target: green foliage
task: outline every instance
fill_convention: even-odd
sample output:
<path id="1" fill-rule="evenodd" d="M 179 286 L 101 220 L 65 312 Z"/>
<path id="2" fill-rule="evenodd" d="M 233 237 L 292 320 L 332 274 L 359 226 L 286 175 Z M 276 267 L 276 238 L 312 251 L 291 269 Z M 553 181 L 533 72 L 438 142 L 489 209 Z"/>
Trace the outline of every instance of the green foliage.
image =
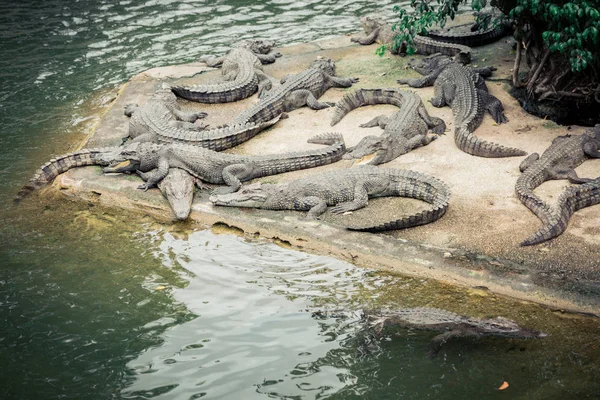
<path id="1" fill-rule="evenodd" d="M 521 28 L 526 24 L 532 24 L 542 32 L 542 38 L 545 47 L 551 52 L 556 52 L 568 57 L 573 72 L 580 72 L 592 65 L 600 65 L 600 0 L 497 0 L 506 2 L 511 1 L 509 16 L 517 22 L 517 29 Z M 469 0 L 411 0 L 410 8 L 415 11 L 410 13 L 405 9 L 395 6 L 393 10 L 397 15 L 399 21 L 391 27 L 397 34 L 394 41 L 394 46 L 401 47 L 406 46 L 406 52 L 410 54 L 414 53 L 413 39 L 416 34 L 426 34 L 429 29 L 436 24 L 443 28 L 448 18 L 454 19 L 459 5 Z M 478 11 L 485 7 L 487 0 L 471 0 L 471 8 Z M 378 49 L 378 54 L 382 54 L 386 51 L 383 46 Z"/>

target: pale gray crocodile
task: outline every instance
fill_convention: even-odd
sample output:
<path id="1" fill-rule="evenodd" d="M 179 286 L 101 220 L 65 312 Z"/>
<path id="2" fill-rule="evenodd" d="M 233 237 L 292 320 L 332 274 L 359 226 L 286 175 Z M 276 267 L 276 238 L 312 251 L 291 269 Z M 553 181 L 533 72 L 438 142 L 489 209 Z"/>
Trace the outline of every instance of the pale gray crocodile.
<path id="1" fill-rule="evenodd" d="M 344 158 L 353 158 L 358 159 L 370 154 L 376 153 L 374 157 L 366 163 L 376 165 L 388 162 L 418 147 L 427 145 L 444 133 L 445 129 L 445 122 L 438 118 L 429 116 L 419 96 L 412 92 L 395 89 L 360 89 L 344 96 L 336 105 L 331 123 L 332 126 L 336 124 L 350 111 L 361 106 L 379 104 L 392 104 L 397 106 L 401 109 L 389 117 L 379 116 L 360 126 L 365 127 L 379 126 L 385 130 L 381 136 L 367 136 L 345 154 Z M 434 135 L 428 135 L 428 129 L 431 129 Z"/>
<path id="2" fill-rule="evenodd" d="M 363 37 L 351 38 L 351 41 L 364 45 L 369 45 L 376 42 L 385 46 L 394 54 L 406 52 L 406 43 L 399 45 L 393 39 L 398 35 L 392 30 L 392 26 L 380 17 L 370 16 L 363 16 L 360 20 L 361 25 L 367 36 Z M 413 39 L 413 43 L 418 53 L 425 55 L 439 53 L 454 57 L 459 62 L 466 64 L 471 62 L 471 48 L 458 44 L 442 42 L 420 35 L 415 35 Z"/>
<path id="3" fill-rule="evenodd" d="M 158 183 L 158 187 L 169 203 L 177 220 L 183 220 L 187 219 L 191 211 L 197 179 L 186 171 L 179 168 L 170 168 L 165 178 Z"/>
<path id="4" fill-rule="evenodd" d="M 263 64 L 270 64 L 275 62 L 277 58 L 282 57 L 281 53 L 274 51 L 275 45 L 275 41 L 270 40 L 250 39 L 245 39 L 236 44 L 234 47 L 246 49 L 252 52 L 259 60 Z M 212 56 L 204 56 L 200 57 L 200 61 L 206 63 L 208 67 L 219 68 L 223 65 L 227 55 L 218 57 Z"/>
<path id="5" fill-rule="evenodd" d="M 229 193 L 239 189 L 242 181 L 250 180 L 255 178 L 324 165 L 340 160 L 346 149 L 343 138 L 340 134 L 327 133 L 315 136 L 309 139 L 309 143 L 325 144 L 329 146 L 316 150 L 310 150 L 279 154 L 252 156 L 220 153 L 190 145 L 177 144 L 132 143 L 124 147 L 114 162 L 103 171 L 107 173 L 136 171 L 147 182 L 138 188 L 145 190 L 157 185 L 167 174 L 170 168 L 180 168 L 205 183 L 227 185 L 227 187 L 217 189 L 214 193 Z"/>
<path id="6" fill-rule="evenodd" d="M 384 223 L 358 227 L 349 227 L 347 229 L 372 232 L 408 228 L 433 222 L 443 216 L 447 209 L 450 194 L 447 186 L 438 179 L 415 171 L 392 169 L 381 169 L 374 166 L 363 165 L 355 168 L 329 171 L 308 176 L 289 182 L 278 184 L 266 184 L 256 183 L 242 187 L 238 192 L 224 195 L 214 195 L 209 198 L 215 205 L 226 206 L 259 208 L 271 210 L 285 210 L 308 211 L 307 218 L 314 219 L 324 213 L 328 206 L 334 206 L 330 211 L 337 214 L 364 208 L 368 203 L 368 199 L 374 197 L 395 196 L 408 197 L 422 200 L 432 205 L 431 208 L 420 213 Z"/>
<path id="7" fill-rule="evenodd" d="M 270 79 L 263 71 L 261 61 L 252 51 L 242 47 L 238 47 L 231 50 L 224 58 L 222 62 L 222 73 L 223 81 L 212 84 L 205 84 L 186 86 L 177 85 L 172 87 L 172 91 L 178 96 L 186 99 L 203 103 L 222 103 L 238 101 L 248 97 L 252 95 L 258 91 L 259 97 L 266 91 L 271 89 L 272 83 Z"/>
<path id="8" fill-rule="evenodd" d="M 565 219 L 561 214 L 560 210 L 557 212 L 534 193 L 534 189 L 547 180 L 556 179 L 567 179 L 573 183 L 589 183 L 592 179 L 578 177 L 575 168 L 583 163 L 587 158 L 600 158 L 600 123 L 593 128 L 587 130 L 581 135 L 570 135 L 560 136 L 554 139 L 551 145 L 540 157 L 538 153 L 533 153 L 521 163 L 520 170 L 524 173 L 518 178 L 515 188 L 517 198 L 539 218 L 545 227 L 556 225 L 557 221 Z M 524 241 L 521 245 L 532 245 L 548 239 L 547 235 L 537 232 L 533 236 Z"/>
<path id="9" fill-rule="evenodd" d="M 486 91 L 478 88 L 474 81 L 474 74 L 465 66 L 455 63 L 449 63 L 434 82 L 434 96 L 431 100 L 432 106 L 439 107 L 449 105 L 452 109 L 454 117 L 455 131 L 454 140 L 460 150 L 472 155 L 491 158 L 521 156 L 527 153 L 519 149 L 506 147 L 495 143 L 483 141 L 472 134 L 482 122 L 486 108 L 498 124 L 509 120 L 504 116 L 501 102 Z"/>
<path id="10" fill-rule="evenodd" d="M 470 336 L 474 337 L 487 336 L 496 336 L 525 339 L 546 337 L 547 333 L 519 327 L 514 321 L 501 317 L 483 319 L 463 316 L 445 310 L 434 308 L 408 308 L 393 310 L 367 310 L 363 311 L 365 322 L 381 331 L 386 326 L 396 326 L 420 330 L 440 331 L 444 332 L 433 338 L 432 342 L 433 346 L 432 355 L 436 354 L 444 343 L 452 338 Z"/>

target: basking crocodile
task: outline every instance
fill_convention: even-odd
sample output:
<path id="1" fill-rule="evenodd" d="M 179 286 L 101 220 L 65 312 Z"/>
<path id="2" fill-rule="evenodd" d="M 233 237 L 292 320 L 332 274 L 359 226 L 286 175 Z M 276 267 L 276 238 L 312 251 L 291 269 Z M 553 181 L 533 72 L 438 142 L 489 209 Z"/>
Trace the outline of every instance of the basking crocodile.
<path id="1" fill-rule="evenodd" d="M 586 183 L 592 179 L 578 177 L 574 169 L 590 157 L 600 158 L 600 123 L 593 128 L 587 130 L 581 135 L 566 135 L 555 138 L 549 148 L 545 150 L 541 157 L 537 153 L 533 153 L 521 163 L 520 170 L 524 173 L 518 178 L 515 189 L 518 199 L 538 217 L 544 225 L 553 225 L 557 218 L 553 209 L 536 195 L 533 190 L 547 180 L 556 179 L 567 179 L 573 183 Z M 524 245 L 539 243 L 542 236 L 536 234 L 522 243 Z"/>
<path id="2" fill-rule="evenodd" d="M 511 33 L 510 25 L 504 22 L 503 22 L 484 30 L 468 32 L 438 31 L 432 31 L 428 32 L 427 37 L 440 42 L 452 43 L 470 47 L 476 47 L 492 43 Z"/>
<path id="3" fill-rule="evenodd" d="M 519 156 L 526 155 L 524 151 L 514 148 L 509 148 L 490 142 L 484 141 L 473 135 L 473 131 L 481 124 L 486 108 L 490 113 L 496 122 L 500 123 L 509 121 L 504 115 L 501 102 L 486 91 L 476 87 L 474 80 L 474 74 L 466 67 L 456 63 L 452 63 L 446 66 L 434 83 L 434 96 L 431 100 L 432 106 L 441 107 L 447 104 L 451 106 L 454 115 L 455 133 L 455 142 L 460 150 L 472 155 L 489 158 Z"/>
<path id="4" fill-rule="evenodd" d="M 401 84 L 407 84 L 414 88 L 421 88 L 427 86 L 432 86 L 437 78 L 446 67 L 455 62 L 449 57 L 442 54 L 435 54 L 419 59 L 411 59 L 408 63 L 410 67 L 423 76 L 423 78 L 402 78 L 396 81 Z M 472 76 L 477 88 L 488 91 L 485 81 L 480 78 L 490 77 L 496 69 L 495 67 L 488 66 L 477 68 L 469 68 L 468 70 L 472 72 Z"/>
<path id="5" fill-rule="evenodd" d="M 562 234 L 566 229 L 571 217 L 577 210 L 594 205 L 600 204 L 600 178 L 578 185 L 574 185 L 567 188 L 560 196 L 557 202 L 555 209 L 550 218 L 538 231 L 529 238 L 521 243 L 522 246 L 533 245 L 552 239 Z"/>
<path id="6" fill-rule="evenodd" d="M 385 326 L 398 326 L 420 330 L 443 331 L 445 332 L 433 338 L 432 342 L 433 346 L 432 356 L 436 354 L 442 345 L 451 338 L 469 336 L 496 336 L 516 338 L 540 338 L 547 337 L 546 333 L 519 327 L 514 321 L 501 317 L 484 319 L 462 316 L 445 310 L 434 308 L 409 308 L 396 310 L 364 311 L 364 320 L 369 324 L 377 327 L 379 331 Z"/>
<path id="7" fill-rule="evenodd" d="M 103 170 L 107 173 L 136 171 L 146 182 L 139 189 L 147 190 L 156 185 L 165 178 L 170 168 L 178 168 L 182 169 L 203 182 L 214 184 L 225 184 L 229 187 L 216 189 L 214 193 L 230 193 L 239 189 L 242 181 L 247 181 L 255 178 L 324 165 L 340 160 L 346 149 L 343 138 L 340 134 L 326 133 L 309 139 L 309 143 L 325 144 L 329 146 L 322 149 L 271 155 L 253 156 L 220 153 L 190 145 L 178 144 L 133 143 L 124 147 L 112 165 Z"/>
<path id="8" fill-rule="evenodd" d="M 275 46 L 275 42 L 270 40 L 265 40 L 247 39 L 241 41 L 235 45 L 235 48 L 242 48 L 251 51 L 258 59 L 263 64 L 270 64 L 275 62 L 277 58 L 282 57 L 281 53 L 277 52 L 271 53 L 271 52 Z M 223 64 L 228 55 L 219 57 L 209 56 L 204 56 L 200 57 L 200 61 L 205 62 L 209 67 L 220 68 Z"/>
<path id="9" fill-rule="evenodd" d="M 432 205 L 430 209 L 417 214 L 380 224 L 360 227 L 351 227 L 347 229 L 372 232 L 407 228 L 433 222 L 443 216 L 448 207 L 449 193 L 448 187 L 436 178 L 410 170 L 385 169 L 364 165 L 356 168 L 328 171 L 281 184 L 266 184 L 256 183 L 242 187 L 238 192 L 224 195 L 214 195 L 209 198 L 215 205 L 259 208 L 273 210 L 285 210 L 308 211 L 307 218 L 315 219 L 326 211 L 328 206 L 334 206 L 331 211 L 338 214 L 363 208 L 368 204 L 368 199 L 373 197 L 396 196 L 408 197 L 422 200 Z"/>
<path id="10" fill-rule="evenodd" d="M 332 126 L 336 124 L 350 111 L 360 106 L 378 104 L 392 104 L 397 106 L 401 109 L 389 117 L 379 116 L 360 126 L 365 127 L 379 126 L 385 130 L 380 137 L 374 136 L 368 136 L 363 139 L 346 153 L 343 158 L 361 158 L 370 154 L 376 153 L 375 157 L 369 160 L 368 164 L 376 165 L 388 162 L 418 147 L 427 145 L 444 133 L 445 127 L 444 121 L 435 117 L 430 117 L 419 96 L 411 92 L 394 89 L 360 89 L 343 97 L 336 105 L 331 123 Z M 428 135 L 428 129 L 432 129 L 433 135 Z"/>
<path id="11" fill-rule="evenodd" d="M 158 183 L 158 187 L 164 196 L 168 201 L 172 209 L 177 220 L 185 220 L 189 216 L 194 195 L 195 187 L 197 179 L 186 171 L 179 168 L 170 168 L 164 179 Z"/>
<path id="12" fill-rule="evenodd" d="M 155 92 L 149 101 L 141 107 L 130 105 L 126 106 L 125 114 L 131 117 L 129 128 L 129 137 L 135 142 L 184 143 L 203 147 L 217 151 L 228 149 L 248 140 L 266 128 L 273 125 L 279 120 L 281 113 L 275 114 L 270 120 L 252 121 L 239 120 L 229 126 L 210 129 L 190 123 L 197 118 L 203 118 L 206 113 L 196 113 L 186 114 L 179 111 L 176 97 L 169 88 L 162 87 Z"/>
<path id="13" fill-rule="evenodd" d="M 222 74 L 224 81 L 213 84 L 205 84 L 189 86 L 173 86 L 172 91 L 178 96 L 190 100 L 205 103 L 222 103 L 238 101 L 248 97 L 252 95 L 258 91 L 259 97 L 262 96 L 263 92 L 271 89 L 272 85 L 271 81 L 267 75 L 262 71 L 262 64 L 258 57 L 250 50 L 243 48 L 233 48 L 224 58 L 222 62 Z"/>
<path id="14" fill-rule="evenodd" d="M 280 86 L 270 91 L 256 104 L 240 114 L 232 123 L 237 124 L 259 123 L 272 120 L 284 112 L 288 112 L 306 105 L 315 110 L 319 110 L 332 106 L 331 103 L 320 102 L 316 100 L 330 88 L 337 87 L 347 88 L 358 82 L 358 78 L 341 78 L 335 76 L 335 64 L 331 59 L 317 58 L 309 68 L 299 73 L 285 77 Z"/>
<path id="15" fill-rule="evenodd" d="M 405 52 L 405 43 L 399 46 L 393 41 L 396 34 L 392 29 L 391 25 L 381 18 L 369 16 L 364 16 L 360 18 L 361 25 L 367 36 L 358 38 L 351 38 L 351 42 L 356 42 L 362 45 L 368 45 L 377 42 L 389 48 L 392 54 L 396 54 Z M 439 53 L 455 57 L 457 61 L 466 64 L 471 62 L 471 48 L 458 44 L 448 43 L 437 41 L 427 37 L 419 35 L 415 35 L 413 39 L 413 43 L 418 53 L 425 55 Z"/>

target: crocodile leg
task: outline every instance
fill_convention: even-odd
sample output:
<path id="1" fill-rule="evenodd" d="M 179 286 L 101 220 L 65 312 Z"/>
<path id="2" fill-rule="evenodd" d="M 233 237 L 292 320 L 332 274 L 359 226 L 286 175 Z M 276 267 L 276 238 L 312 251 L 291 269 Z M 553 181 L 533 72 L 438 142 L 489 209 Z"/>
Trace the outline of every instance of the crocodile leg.
<path id="1" fill-rule="evenodd" d="M 150 188 L 156 186 L 161 180 L 165 178 L 168 173 L 170 167 L 168 162 L 166 158 L 161 157 L 158 162 L 158 167 L 148 172 L 136 171 L 141 178 L 147 182 L 137 188 L 146 191 Z"/>
<path id="2" fill-rule="evenodd" d="M 417 110 L 422 119 L 426 123 L 428 128 L 434 133 L 438 135 L 444 135 L 446 127 L 445 123 L 442 119 L 435 117 L 431 117 L 428 113 L 425 107 L 422 104 Z"/>
<path id="3" fill-rule="evenodd" d="M 135 112 L 141 107 L 137 106 L 139 105 L 134 103 L 130 103 L 125 106 L 124 113 L 127 117 L 131 117 L 133 114 Z"/>
<path id="4" fill-rule="evenodd" d="M 572 183 L 577 184 L 581 184 L 595 180 L 588 178 L 579 178 L 575 170 L 571 168 L 559 168 L 557 167 L 549 172 L 552 179 L 568 179 Z"/>
<path id="5" fill-rule="evenodd" d="M 421 78 L 415 78 L 411 79 L 407 78 L 404 78 L 397 80 L 397 83 L 402 84 L 407 84 L 411 87 L 416 88 L 421 88 L 433 85 L 438 75 L 436 74 L 431 74 L 425 76 Z"/>
<path id="6" fill-rule="evenodd" d="M 214 68 L 218 68 L 221 67 L 226 57 L 224 56 L 218 57 L 206 56 L 202 56 L 198 59 L 200 59 L 200 61 L 205 62 L 207 66 Z"/>
<path id="7" fill-rule="evenodd" d="M 241 181 L 246 181 L 252 178 L 252 173 L 254 170 L 252 166 L 248 164 L 234 164 L 228 166 L 223 169 L 222 174 L 223 179 L 227 187 L 221 187 L 214 190 L 211 194 L 218 195 L 227 194 L 236 192 L 241 186 Z"/>
<path id="8" fill-rule="evenodd" d="M 331 212 L 334 214 L 338 214 L 342 213 L 356 210 L 367 206 L 368 202 L 368 192 L 367 187 L 368 183 L 365 181 L 358 181 L 354 189 L 354 199 L 348 202 L 344 202 L 332 207 Z"/>
<path id="9" fill-rule="evenodd" d="M 327 205 L 326 201 L 316 196 L 305 196 L 307 197 L 302 197 L 296 200 L 295 204 L 297 209 L 309 209 L 309 211 L 304 218 L 308 219 L 317 219 L 321 215 L 327 210 Z"/>
<path id="10" fill-rule="evenodd" d="M 328 75 L 327 76 L 327 80 L 331 85 L 333 87 L 349 88 L 350 87 L 355 83 L 359 82 L 359 78 L 344 78 Z"/>
<path id="11" fill-rule="evenodd" d="M 504 110 L 501 101 L 494 96 L 488 93 L 487 91 L 479 90 L 479 92 L 483 102 L 486 104 L 486 109 L 492 116 L 496 123 L 500 124 L 508 122 L 508 118 L 504 114 Z"/>
<path id="12" fill-rule="evenodd" d="M 177 109 L 173 107 L 169 107 L 170 110 L 178 121 L 183 121 L 192 123 L 199 119 L 203 119 L 207 117 L 208 114 L 204 112 L 187 113 Z"/>
<path id="13" fill-rule="evenodd" d="M 378 28 L 374 30 L 370 33 L 370 34 L 364 37 L 355 37 L 351 38 L 351 42 L 355 42 L 360 44 L 363 45 L 369 45 L 375 42 L 379 34 L 380 29 Z"/>
<path id="14" fill-rule="evenodd" d="M 532 153 L 521 162 L 519 168 L 520 172 L 523 172 L 533 165 L 540 157 L 538 153 Z"/>
<path id="15" fill-rule="evenodd" d="M 440 350 L 442 345 L 446 343 L 450 339 L 458 337 L 471 336 L 480 337 L 478 336 L 482 336 L 476 332 L 472 330 L 459 329 L 455 329 L 436 336 L 431 341 L 432 346 L 432 350 L 428 353 L 431 358 L 436 357 Z"/>
<path id="16" fill-rule="evenodd" d="M 365 128 L 366 128 L 379 126 L 380 128 L 385 129 L 389 121 L 389 117 L 382 115 L 380 115 L 365 123 L 358 126 Z"/>
<path id="17" fill-rule="evenodd" d="M 255 69 L 255 73 L 257 77 L 259 82 L 258 87 L 258 98 L 262 98 L 264 94 L 268 91 L 272 89 L 272 83 L 268 76 L 264 73 L 261 71 L 257 69 Z"/>
<path id="18" fill-rule="evenodd" d="M 593 142 L 588 142 L 584 144 L 583 149 L 586 155 L 587 155 L 594 158 L 600 158 L 600 152 L 598 149 L 598 144 L 597 144 Z"/>
<path id="19" fill-rule="evenodd" d="M 437 84 L 435 85 L 434 86 L 434 95 L 430 101 L 433 106 L 439 108 L 443 107 L 447 104 L 446 99 L 445 93 L 444 92 L 444 88 L 442 84 Z"/>
<path id="20" fill-rule="evenodd" d="M 301 89 L 291 92 L 286 98 L 285 103 L 285 107 L 286 111 L 294 110 L 303 106 L 306 105 L 314 110 L 318 110 L 326 108 L 333 106 L 333 104 L 325 102 L 319 102 L 311 92 L 307 89 Z"/>

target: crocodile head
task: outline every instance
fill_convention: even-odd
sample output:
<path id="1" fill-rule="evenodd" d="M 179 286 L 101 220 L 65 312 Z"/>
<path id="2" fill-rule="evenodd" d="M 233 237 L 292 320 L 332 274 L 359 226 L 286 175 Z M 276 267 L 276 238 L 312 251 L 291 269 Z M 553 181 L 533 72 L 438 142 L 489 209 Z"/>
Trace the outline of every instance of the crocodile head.
<path id="1" fill-rule="evenodd" d="M 185 220 L 189 216 L 193 199 L 195 178 L 191 176 L 188 172 L 178 168 L 170 168 L 167 175 L 158 185 L 159 188 L 168 201 L 174 213 L 177 220 Z"/>
<path id="2" fill-rule="evenodd" d="M 170 85 L 163 84 L 160 88 L 156 89 L 152 95 L 151 100 L 155 100 L 159 101 L 176 106 L 177 104 L 177 99 L 176 95 L 172 91 Z"/>
<path id="3" fill-rule="evenodd" d="M 323 71 L 327 74 L 333 76 L 335 76 L 335 64 L 333 60 L 329 58 L 317 57 L 313 62 L 310 67 L 311 68 L 315 69 L 319 69 Z"/>
<path id="4" fill-rule="evenodd" d="M 215 195 L 210 196 L 209 200 L 215 205 L 239 207 L 260 208 L 268 201 L 272 191 L 268 189 L 276 185 L 255 183 L 248 185 L 242 186 L 238 191 L 234 193 Z"/>
<path id="5" fill-rule="evenodd" d="M 382 26 L 386 25 L 386 23 L 384 19 L 380 17 L 376 16 L 364 16 L 360 18 L 360 22 L 361 26 L 367 35 L 371 34 L 374 30 L 379 28 Z"/>
<path id="6" fill-rule="evenodd" d="M 119 153 L 114 155 L 113 158 L 106 168 L 102 169 L 106 173 L 113 173 L 134 172 L 137 170 L 143 170 L 142 165 L 145 161 L 146 164 L 158 158 L 158 150 L 162 147 L 153 143 L 139 142 L 134 142 L 124 146 Z"/>
<path id="7" fill-rule="evenodd" d="M 348 150 L 346 154 L 342 157 L 345 159 L 358 159 L 377 152 L 382 149 L 382 138 L 378 136 L 371 135 L 365 137 L 355 146 Z"/>
<path id="8" fill-rule="evenodd" d="M 239 43 L 238 47 L 247 49 L 257 54 L 268 54 L 275 46 L 275 41 L 270 40 L 266 40 L 246 39 Z"/>
<path id="9" fill-rule="evenodd" d="M 450 57 L 437 53 L 423 58 L 417 59 L 411 59 L 409 62 L 409 67 L 413 69 L 422 75 L 428 75 L 432 73 L 437 69 L 442 66 L 453 61 Z"/>
<path id="10" fill-rule="evenodd" d="M 542 338 L 547 336 L 546 333 L 520 327 L 514 321 L 501 317 L 495 317 L 497 318 L 483 319 L 477 323 L 477 330 L 484 334 L 492 334 L 497 336 L 501 336 L 521 338 Z"/>

